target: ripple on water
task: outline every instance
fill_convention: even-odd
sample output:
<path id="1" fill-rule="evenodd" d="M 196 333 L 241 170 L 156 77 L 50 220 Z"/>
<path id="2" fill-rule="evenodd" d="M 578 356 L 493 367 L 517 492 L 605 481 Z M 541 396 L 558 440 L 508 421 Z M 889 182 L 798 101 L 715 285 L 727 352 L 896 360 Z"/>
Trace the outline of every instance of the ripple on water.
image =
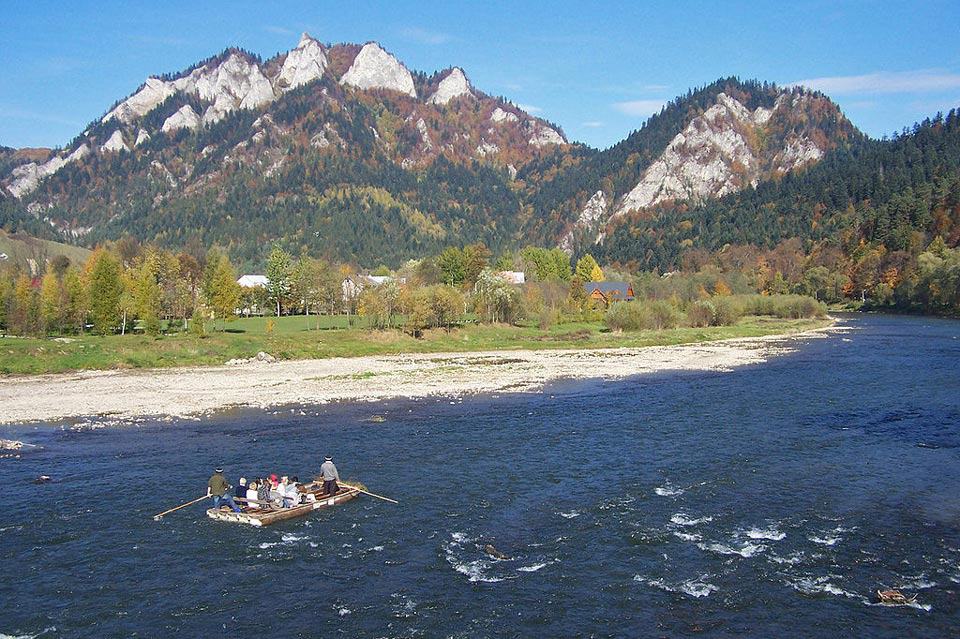
<path id="1" fill-rule="evenodd" d="M 519 572 L 534 572 L 538 571 L 543 568 L 556 563 L 556 560 L 547 561 L 538 563 L 527 566 L 522 566 L 516 569 Z"/>
<path id="2" fill-rule="evenodd" d="M 712 552 L 723 555 L 738 555 L 745 558 L 750 558 L 762 552 L 767 549 L 766 545 L 760 544 L 746 543 L 740 548 L 735 548 L 729 545 L 718 543 L 698 543 L 696 546 L 702 550 Z"/>
<path id="3" fill-rule="evenodd" d="M 707 581 L 711 576 L 707 574 L 703 574 L 698 577 L 678 582 L 669 582 L 662 578 L 652 579 L 646 577 L 642 575 L 634 575 L 634 581 L 647 584 L 668 592 L 685 594 L 697 598 L 708 597 L 711 593 L 720 590 L 717 586 Z"/>
<path id="4" fill-rule="evenodd" d="M 56 627 L 49 627 L 35 634 L 7 634 L 0 631 L 0 639 L 41 639 L 45 636 L 56 631 Z"/>
<path id="5" fill-rule="evenodd" d="M 686 489 L 672 486 L 668 480 L 664 485 L 656 487 L 654 491 L 658 496 L 667 497 L 673 497 L 683 495 Z"/>
<path id="6" fill-rule="evenodd" d="M 482 552 L 477 545 L 477 539 L 460 532 L 452 532 L 450 541 L 445 545 L 444 550 L 446 560 L 456 572 L 466 576 L 470 582 L 495 583 L 504 581 L 506 577 L 495 576 L 488 573 L 494 562 L 482 557 L 473 559 L 468 556 L 475 556 Z"/>
<path id="7" fill-rule="evenodd" d="M 687 514 L 680 512 L 682 513 L 677 513 L 671 516 L 670 521 L 676 525 L 685 526 L 694 526 L 699 524 L 713 521 L 713 516 L 706 516 L 698 518 L 690 518 Z"/>
<path id="8" fill-rule="evenodd" d="M 779 541 L 786 537 L 786 533 L 782 532 L 775 526 L 769 526 L 765 528 L 757 527 L 752 527 L 743 533 L 749 538 L 756 540 Z"/>

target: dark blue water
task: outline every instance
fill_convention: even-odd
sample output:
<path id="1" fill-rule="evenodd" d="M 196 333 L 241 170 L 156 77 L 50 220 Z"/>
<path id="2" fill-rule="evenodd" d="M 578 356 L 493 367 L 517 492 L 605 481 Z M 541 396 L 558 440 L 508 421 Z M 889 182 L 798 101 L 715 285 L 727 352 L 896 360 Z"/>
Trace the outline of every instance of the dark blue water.
<path id="1" fill-rule="evenodd" d="M 95 420 L 1 428 L 1 433 L 46 447 L 19 460 L 0 460 L 5 507 L 0 512 L 0 634 L 45 637 L 677 636 L 946 637 L 960 634 L 960 323 L 933 319 L 858 316 L 843 320 L 851 331 L 805 342 L 792 354 L 730 373 L 662 374 L 613 383 L 558 383 L 542 394 L 237 411 L 198 421 L 106 425 Z M 222 462 L 233 479 L 272 471 L 309 476 L 327 452 L 335 455 L 342 473 L 401 501 L 399 506 L 364 498 L 308 518 L 260 530 L 209 521 L 199 505 L 154 523 L 150 515 L 202 493 L 211 467 Z M 872 592 L 886 586 L 918 594 L 917 607 L 872 606 Z M 489 542 L 512 559 L 496 562 L 482 551 Z M 37 486 L 31 480 L 43 472 L 55 481 Z"/>

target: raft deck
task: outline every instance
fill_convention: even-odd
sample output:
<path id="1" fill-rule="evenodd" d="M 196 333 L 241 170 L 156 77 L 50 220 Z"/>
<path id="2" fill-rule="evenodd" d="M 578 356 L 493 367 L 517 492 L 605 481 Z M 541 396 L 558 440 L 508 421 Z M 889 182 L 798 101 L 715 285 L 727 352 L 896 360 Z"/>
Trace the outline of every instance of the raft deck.
<path id="1" fill-rule="evenodd" d="M 246 508 L 240 513 L 233 512 L 229 507 L 211 508 L 207 510 L 208 517 L 221 521 L 245 524 L 260 527 L 287 520 L 305 516 L 314 511 L 339 505 L 356 497 L 361 492 L 355 488 L 342 484 L 338 484 L 338 492 L 332 496 L 328 496 L 323 493 L 323 485 L 313 482 L 304 486 L 300 489 L 302 494 L 314 495 L 316 501 L 306 503 L 290 508 L 274 507 L 266 508 Z"/>

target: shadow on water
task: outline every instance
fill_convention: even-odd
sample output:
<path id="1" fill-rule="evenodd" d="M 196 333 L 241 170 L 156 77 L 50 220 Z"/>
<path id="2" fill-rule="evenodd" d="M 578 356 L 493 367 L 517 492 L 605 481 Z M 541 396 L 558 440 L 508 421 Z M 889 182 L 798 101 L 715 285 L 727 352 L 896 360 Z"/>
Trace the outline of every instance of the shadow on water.
<path id="1" fill-rule="evenodd" d="M 556 382 L 540 393 L 226 411 L 200 420 L 124 422 L 105 418 L 7 428 L 6 435 L 44 446 L 18 460 L 0 460 L 9 504 L 0 513 L 0 563 L 13 569 L 0 583 L 0 633 L 41 637 L 222 636 L 649 636 L 945 637 L 956 633 L 960 609 L 960 455 L 960 384 L 955 361 L 960 322 L 861 315 L 846 319 L 848 331 L 804 342 L 790 355 L 728 373 L 664 373 L 615 382 Z M 222 463 L 233 480 L 275 472 L 310 477 L 326 454 L 333 454 L 343 474 L 402 502 L 397 507 L 365 497 L 328 511 L 260 530 L 211 522 L 197 505 L 154 523 L 152 514 L 202 494 L 211 468 Z M 872 593 L 883 586 L 918 594 L 917 607 L 876 607 Z M 50 484 L 32 484 L 38 474 L 51 475 Z"/>

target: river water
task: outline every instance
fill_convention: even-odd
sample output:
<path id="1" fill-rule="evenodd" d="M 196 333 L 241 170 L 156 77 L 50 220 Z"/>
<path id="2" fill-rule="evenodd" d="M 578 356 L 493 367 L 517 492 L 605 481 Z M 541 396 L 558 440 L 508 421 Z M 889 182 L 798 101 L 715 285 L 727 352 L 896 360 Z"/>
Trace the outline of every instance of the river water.
<path id="1" fill-rule="evenodd" d="M 841 322 L 849 330 L 801 342 L 793 353 L 731 372 L 655 374 L 617 382 L 558 382 L 541 393 L 234 411 L 197 421 L 114 423 L 103 418 L 1 428 L 0 433 L 45 447 L 18 460 L 0 459 L 5 506 L 0 513 L 0 637 L 472 637 L 663 636 L 946 637 L 960 632 L 960 321 L 852 315 Z M 342 474 L 401 501 L 399 506 L 363 497 L 340 507 L 260 530 L 210 521 L 199 504 L 154 523 L 150 515 L 202 493 L 212 466 L 223 463 L 230 478 L 276 471 L 308 477 L 328 452 L 334 455 Z M 874 606 L 872 592 L 886 586 L 918 594 L 912 607 Z M 497 561 L 483 551 L 489 543 L 511 558 Z M 39 473 L 54 477 L 48 484 L 33 484 Z"/>

